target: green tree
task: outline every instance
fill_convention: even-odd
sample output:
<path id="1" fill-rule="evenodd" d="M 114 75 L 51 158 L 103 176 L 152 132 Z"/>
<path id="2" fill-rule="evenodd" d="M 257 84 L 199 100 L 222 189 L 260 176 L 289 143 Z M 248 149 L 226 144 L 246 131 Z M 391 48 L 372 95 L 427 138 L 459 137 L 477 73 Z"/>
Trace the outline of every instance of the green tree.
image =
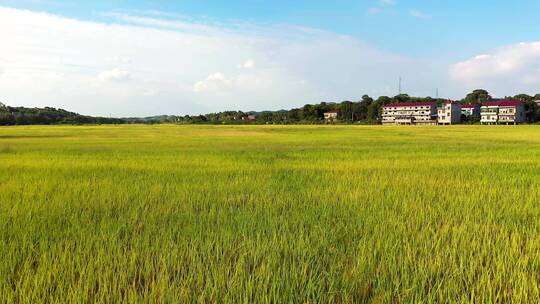
<path id="1" fill-rule="evenodd" d="M 378 99 L 377 101 L 373 102 L 368 106 L 367 111 L 367 120 L 372 123 L 375 123 L 380 121 L 381 110 L 383 105 Z"/>
<path id="2" fill-rule="evenodd" d="M 515 96 L 511 99 L 518 100 L 524 102 L 529 102 L 534 100 L 534 97 L 526 94 L 520 94 Z"/>
<path id="3" fill-rule="evenodd" d="M 291 110 L 287 112 L 287 120 L 290 122 L 298 122 L 301 118 L 300 111 L 302 110 L 298 109 L 291 109 Z"/>
<path id="4" fill-rule="evenodd" d="M 380 104 L 381 106 L 389 104 L 394 103 L 394 100 L 391 98 L 387 96 L 379 96 L 381 97 L 377 98 L 376 102 Z"/>
<path id="5" fill-rule="evenodd" d="M 465 97 L 463 101 L 464 103 L 479 104 L 491 100 L 492 98 L 488 91 L 487 91 L 483 89 L 476 89 Z"/>
<path id="6" fill-rule="evenodd" d="M 374 101 L 373 98 L 372 98 L 368 95 L 363 95 L 361 101 L 361 102 L 365 103 L 369 103 L 368 104 L 373 102 Z"/>
<path id="7" fill-rule="evenodd" d="M 394 100 L 394 102 L 399 103 L 411 102 L 412 101 L 410 96 L 407 94 L 399 94 L 401 95 L 397 95 L 393 98 Z"/>
<path id="8" fill-rule="evenodd" d="M 354 111 L 354 103 L 350 101 L 343 101 L 339 106 L 339 120 L 342 121 L 346 121 L 353 122 L 355 119 L 353 109 Z"/>
<path id="9" fill-rule="evenodd" d="M 539 115 L 540 111 L 539 107 L 538 106 L 535 101 L 531 99 L 531 100 L 526 101 L 524 102 L 525 112 L 526 121 L 530 123 L 538 122 L 540 119 Z"/>
<path id="10" fill-rule="evenodd" d="M 356 120 L 361 121 L 367 121 L 368 119 L 368 110 L 369 106 L 373 103 L 373 98 L 367 95 L 363 95 L 361 101 L 353 104 L 353 112 L 356 119 Z"/>
<path id="11" fill-rule="evenodd" d="M 11 125 L 15 124 L 15 120 L 13 116 L 9 113 L 0 111 L 0 125 Z"/>

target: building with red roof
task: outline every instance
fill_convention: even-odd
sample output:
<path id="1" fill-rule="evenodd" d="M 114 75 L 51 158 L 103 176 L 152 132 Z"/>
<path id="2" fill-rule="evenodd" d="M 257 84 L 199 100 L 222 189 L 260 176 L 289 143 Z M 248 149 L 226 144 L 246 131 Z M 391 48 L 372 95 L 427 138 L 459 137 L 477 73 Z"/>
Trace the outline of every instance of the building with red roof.
<path id="1" fill-rule="evenodd" d="M 484 102 L 481 107 L 481 124 L 517 124 L 525 122 L 525 110 L 523 102 L 519 101 L 505 100 L 495 100 L 497 101 Z"/>
<path id="2" fill-rule="evenodd" d="M 406 103 L 388 104 L 383 107 L 382 122 L 385 125 L 417 125 L 421 124 L 426 125 L 433 125 L 437 124 L 437 106 L 435 102 L 417 102 L 419 103 L 410 102 Z"/>

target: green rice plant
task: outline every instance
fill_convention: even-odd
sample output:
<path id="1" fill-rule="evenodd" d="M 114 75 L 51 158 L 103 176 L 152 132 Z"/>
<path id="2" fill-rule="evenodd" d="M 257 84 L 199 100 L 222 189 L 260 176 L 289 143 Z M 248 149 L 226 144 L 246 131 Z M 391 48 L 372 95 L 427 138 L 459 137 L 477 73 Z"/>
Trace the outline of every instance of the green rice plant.
<path id="1" fill-rule="evenodd" d="M 98 303 L 136 302 L 271 303 L 365 303 L 536 302 L 540 295 L 540 132 L 539 126 L 382 127 L 378 126 L 131 126 L 53 126 L 0 128 L 0 301 L 7 303 L 51 303 L 55 302 Z"/>

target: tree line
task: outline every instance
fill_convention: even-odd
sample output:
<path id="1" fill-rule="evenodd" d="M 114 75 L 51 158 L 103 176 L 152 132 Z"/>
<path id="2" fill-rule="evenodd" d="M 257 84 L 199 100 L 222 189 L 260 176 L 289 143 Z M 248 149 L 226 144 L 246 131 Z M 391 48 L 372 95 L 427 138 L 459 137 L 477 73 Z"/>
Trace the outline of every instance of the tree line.
<path id="1" fill-rule="evenodd" d="M 382 108 L 389 104 L 411 102 L 434 102 L 440 105 L 448 99 L 425 97 L 413 97 L 406 94 L 402 94 L 393 97 L 381 96 L 375 99 L 365 94 L 359 101 L 344 101 L 337 103 L 322 102 L 317 104 L 308 104 L 302 107 L 288 110 L 256 112 L 228 111 L 203 115 L 178 117 L 177 122 L 197 124 L 203 123 L 210 124 L 241 124 L 245 123 L 268 124 L 325 124 L 324 113 L 334 111 L 338 113 L 338 119 L 340 123 L 353 123 L 378 124 L 381 120 Z M 540 122 L 540 110 L 536 101 L 540 100 L 540 93 L 535 95 L 520 94 L 515 96 L 505 96 L 505 100 L 516 100 L 524 102 L 527 122 L 532 123 Z M 489 92 L 483 89 L 477 89 L 465 96 L 460 102 L 464 104 L 480 104 L 493 99 Z M 463 117 L 464 123 L 479 123 L 480 117 Z"/>
<path id="2" fill-rule="evenodd" d="M 193 124 L 325 124 L 324 113 L 333 111 L 338 112 L 339 123 L 353 123 L 376 124 L 380 123 L 382 108 L 388 104 L 411 102 L 433 102 L 441 104 L 447 101 L 446 99 L 426 97 L 412 97 L 406 94 L 402 94 L 393 97 L 381 96 L 375 99 L 365 94 L 359 101 L 323 102 L 316 104 L 308 104 L 301 107 L 288 110 L 254 112 L 230 111 L 200 115 L 172 116 L 168 115 L 140 118 L 110 118 L 86 116 L 64 110 L 48 107 L 40 108 L 11 107 L 0 103 L 0 125 L 38 125 L 61 124 L 144 124 L 169 123 Z M 540 100 L 540 94 L 533 95 L 521 94 L 514 96 L 508 96 L 504 99 L 522 101 L 525 105 L 526 119 L 528 123 L 535 123 L 540 122 L 540 110 L 536 101 Z M 479 89 L 468 94 L 460 101 L 464 103 L 479 104 L 493 99 L 487 90 Z M 478 118 L 464 118 L 464 122 L 474 123 L 478 122 Z"/>

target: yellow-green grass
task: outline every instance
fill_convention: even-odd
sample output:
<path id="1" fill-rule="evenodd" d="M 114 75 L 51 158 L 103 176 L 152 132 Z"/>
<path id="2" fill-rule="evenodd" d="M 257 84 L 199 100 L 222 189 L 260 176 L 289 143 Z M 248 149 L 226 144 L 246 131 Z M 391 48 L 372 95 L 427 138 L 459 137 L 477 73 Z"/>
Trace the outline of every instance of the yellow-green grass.
<path id="1" fill-rule="evenodd" d="M 7 303 L 100 302 L 232 302 L 236 303 L 369 302 L 432 302 L 534 302 L 540 297 L 540 126 L 379 127 L 327 126 L 159 126 L 10 127 L 0 128 L 0 300 Z"/>

